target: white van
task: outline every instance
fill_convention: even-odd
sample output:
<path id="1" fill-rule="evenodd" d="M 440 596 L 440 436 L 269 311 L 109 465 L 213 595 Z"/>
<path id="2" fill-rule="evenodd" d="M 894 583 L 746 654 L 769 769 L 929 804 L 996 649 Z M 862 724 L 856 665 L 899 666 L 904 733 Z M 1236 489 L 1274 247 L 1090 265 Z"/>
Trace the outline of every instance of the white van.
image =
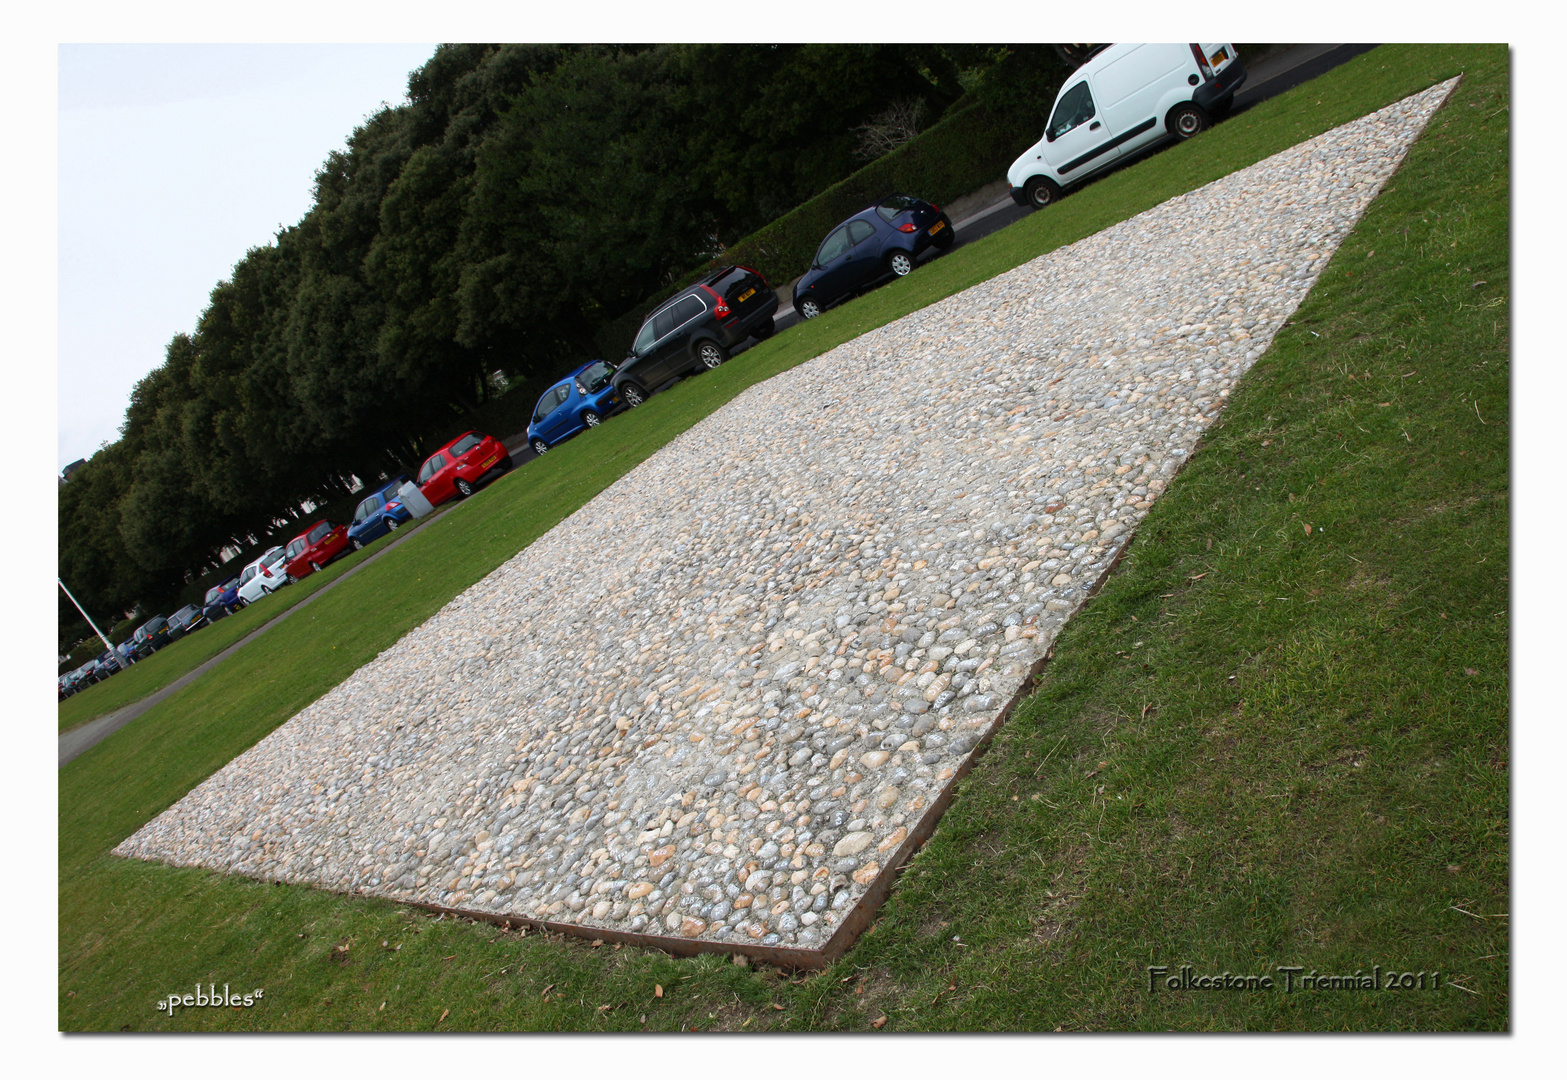
<path id="1" fill-rule="evenodd" d="M 1212 116 L 1224 113 L 1246 75 L 1232 44 L 1112 44 L 1097 53 L 1067 79 L 1056 99 L 1043 138 L 1016 160 L 1007 173 L 1014 201 L 1039 209 L 1055 201 L 1065 189 L 1127 157 L 1167 139 L 1185 140 L 1207 128 Z"/>

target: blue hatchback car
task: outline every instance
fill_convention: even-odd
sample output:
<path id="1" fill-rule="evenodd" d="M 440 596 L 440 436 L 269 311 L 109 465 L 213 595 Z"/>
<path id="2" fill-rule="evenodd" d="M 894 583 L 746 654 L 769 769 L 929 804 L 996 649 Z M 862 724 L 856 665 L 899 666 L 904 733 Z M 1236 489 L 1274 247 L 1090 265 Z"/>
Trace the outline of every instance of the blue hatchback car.
<path id="1" fill-rule="evenodd" d="M 582 366 L 547 391 L 538 402 L 528 429 L 529 443 L 536 454 L 544 454 L 551 447 L 590 427 L 594 427 L 610 416 L 626 407 L 611 382 L 616 370 L 615 366 L 603 360 L 595 360 Z"/>
<path id="2" fill-rule="evenodd" d="M 914 269 L 917 257 L 929 247 L 945 250 L 952 244 L 954 235 L 949 218 L 939 207 L 913 196 L 893 194 L 834 227 L 819 248 L 810 270 L 797 281 L 793 291 L 793 303 L 800 317 L 811 320 L 832 305 L 888 277 L 904 277 Z"/>
<path id="3" fill-rule="evenodd" d="M 353 550 L 358 550 L 411 519 L 412 515 L 397 495 L 403 484 L 407 482 L 406 477 L 398 477 L 373 494 L 364 499 L 357 507 L 347 534 Z"/>

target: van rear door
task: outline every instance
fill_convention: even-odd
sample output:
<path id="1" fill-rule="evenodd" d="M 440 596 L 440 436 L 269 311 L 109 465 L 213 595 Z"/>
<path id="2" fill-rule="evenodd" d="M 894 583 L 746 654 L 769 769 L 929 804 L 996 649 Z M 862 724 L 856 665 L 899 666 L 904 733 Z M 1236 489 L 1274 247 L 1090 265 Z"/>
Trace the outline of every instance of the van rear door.
<path id="1" fill-rule="evenodd" d="M 1097 103 L 1090 82 L 1085 78 L 1070 82 L 1058 97 L 1046 130 L 1045 159 L 1064 182 L 1071 182 L 1112 162 L 1121 152 L 1119 142 Z"/>

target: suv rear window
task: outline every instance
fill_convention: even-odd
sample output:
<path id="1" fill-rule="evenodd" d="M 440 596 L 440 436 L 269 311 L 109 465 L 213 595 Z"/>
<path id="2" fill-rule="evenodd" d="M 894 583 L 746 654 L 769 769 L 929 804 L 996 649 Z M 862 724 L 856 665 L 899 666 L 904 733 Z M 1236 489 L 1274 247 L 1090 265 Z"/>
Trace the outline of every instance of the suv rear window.
<path id="1" fill-rule="evenodd" d="M 477 434 L 470 433 L 451 446 L 451 452 L 454 456 L 461 456 L 480 444 L 483 437 Z"/>

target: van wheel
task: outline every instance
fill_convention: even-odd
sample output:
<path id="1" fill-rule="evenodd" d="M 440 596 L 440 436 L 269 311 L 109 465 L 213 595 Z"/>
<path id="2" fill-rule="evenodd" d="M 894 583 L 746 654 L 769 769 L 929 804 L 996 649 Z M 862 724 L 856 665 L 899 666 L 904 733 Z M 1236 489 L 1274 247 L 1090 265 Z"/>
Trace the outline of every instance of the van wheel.
<path id="1" fill-rule="evenodd" d="M 1041 209 L 1058 201 L 1061 196 L 1061 190 L 1059 186 L 1047 177 L 1037 176 L 1030 179 L 1024 186 L 1024 192 L 1029 205 L 1036 209 Z"/>
<path id="2" fill-rule="evenodd" d="M 712 370 L 723 364 L 728 357 L 727 353 L 715 340 L 703 340 L 698 346 L 696 351 L 700 369 Z"/>
<path id="3" fill-rule="evenodd" d="M 629 407 L 636 408 L 647 401 L 646 391 L 638 384 L 633 382 L 627 382 L 622 385 L 620 392 Z"/>
<path id="4" fill-rule="evenodd" d="M 1176 139 L 1184 141 L 1200 133 L 1209 126 L 1209 115 L 1199 106 L 1194 103 L 1188 102 L 1177 106 L 1167 115 L 1166 125 L 1168 130 Z"/>

